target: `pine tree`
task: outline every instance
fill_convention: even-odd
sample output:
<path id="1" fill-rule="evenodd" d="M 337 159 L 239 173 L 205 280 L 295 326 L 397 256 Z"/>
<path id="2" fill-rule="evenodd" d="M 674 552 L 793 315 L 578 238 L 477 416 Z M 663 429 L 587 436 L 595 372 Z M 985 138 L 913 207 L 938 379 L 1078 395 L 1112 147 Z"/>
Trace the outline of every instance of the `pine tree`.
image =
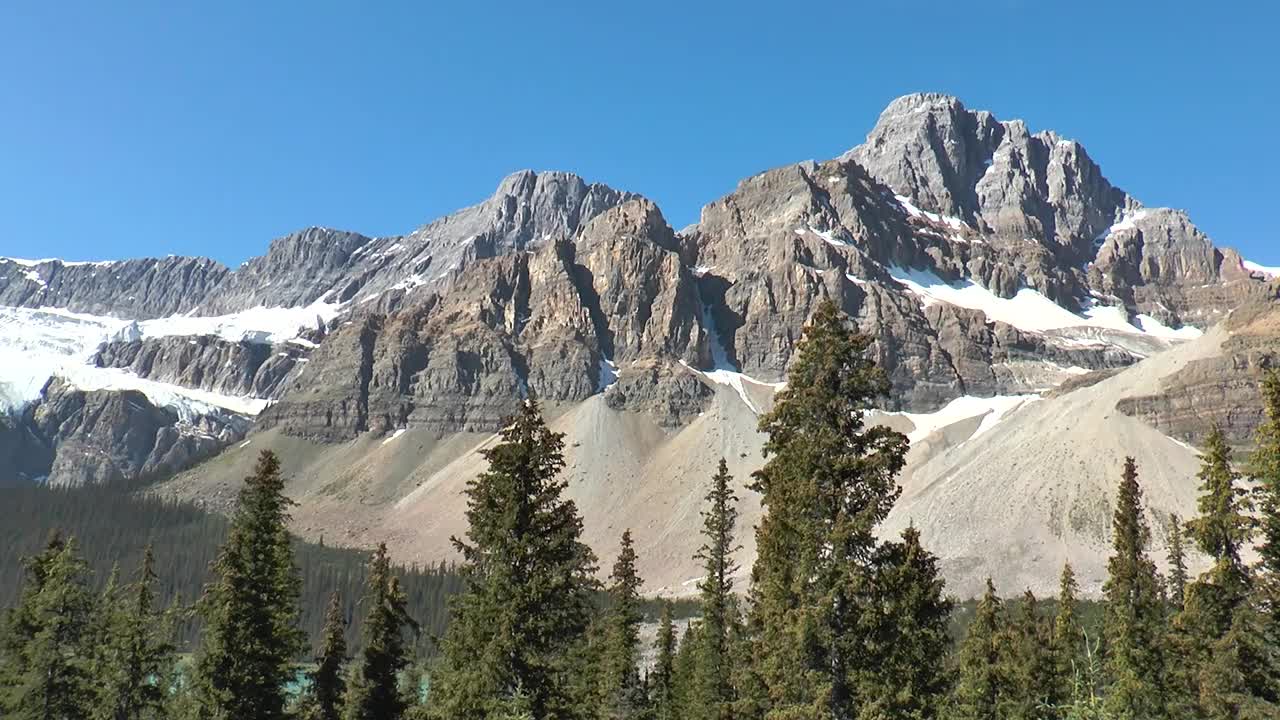
<path id="1" fill-rule="evenodd" d="M 1246 490 L 1239 485 L 1240 476 L 1232 469 L 1229 448 L 1220 427 L 1214 426 L 1207 439 L 1199 475 L 1201 494 L 1198 503 L 1199 516 L 1187 523 L 1189 532 L 1201 551 L 1213 559 L 1214 564 L 1207 578 L 1201 578 L 1201 582 L 1209 582 L 1217 586 L 1223 604 L 1214 620 L 1217 631 L 1215 637 L 1225 633 L 1236 605 L 1243 601 L 1249 586 L 1249 574 L 1241 559 L 1242 549 L 1249 543 L 1254 531 L 1252 517 L 1253 504 Z"/>
<path id="2" fill-rule="evenodd" d="M 1108 579 L 1104 586 L 1105 599 L 1104 625 L 1108 646 L 1105 669 L 1108 680 L 1106 709 L 1117 720 L 1160 720 L 1167 717 L 1164 648 L 1166 634 L 1164 604 L 1160 590 L 1160 581 L 1153 563 L 1147 555 L 1151 532 L 1143 516 L 1141 491 L 1135 461 L 1127 457 L 1115 504 L 1113 523 L 1113 552 L 1108 562 Z"/>
<path id="3" fill-rule="evenodd" d="M 630 529 L 622 534 L 619 554 L 612 570 L 608 593 L 611 604 L 605 619 L 598 669 L 598 710 L 596 714 L 602 720 L 626 720 L 638 717 L 644 708 L 638 665 L 639 659 L 639 629 L 643 619 L 639 604 L 642 581 L 636 569 L 636 556 Z"/>
<path id="4" fill-rule="evenodd" d="M 1065 563 L 1061 574 L 1059 594 L 1057 600 L 1057 611 L 1054 619 L 1051 648 L 1053 653 L 1055 682 L 1052 688 L 1053 696 L 1051 704 L 1062 707 L 1081 699 L 1082 684 L 1085 667 L 1085 655 L 1088 649 L 1087 640 L 1078 617 L 1078 586 L 1071 564 Z M 1089 687 L 1089 697 L 1096 688 Z"/>
<path id="5" fill-rule="evenodd" d="M 1276 667 L 1280 648 L 1267 642 L 1264 632 L 1264 617 L 1250 602 L 1243 602 L 1234 609 L 1231 623 L 1224 635 L 1213 642 L 1210 648 L 1208 661 L 1201 672 L 1200 703 L 1206 720 L 1260 720 L 1280 717 L 1280 703 L 1276 702 L 1277 690 L 1273 675 L 1260 670 Z"/>
<path id="6" fill-rule="evenodd" d="M 172 640 L 174 632 L 173 619 L 159 608 L 156 596 L 157 577 L 154 570 L 154 550 L 148 545 L 136 580 L 121 593 L 110 590 L 104 595 L 114 603 L 107 613 L 109 620 L 101 654 L 104 661 L 94 679 L 99 691 L 96 716 L 104 720 L 137 720 L 166 717 L 167 693 L 163 683 L 172 674 L 176 660 L 176 649 Z"/>
<path id="7" fill-rule="evenodd" d="M 953 713 L 954 720 L 992 720 L 998 717 L 1008 691 L 1007 680 L 1003 675 L 1003 638 L 1006 623 L 1001 602 L 992 581 L 988 579 L 984 596 L 977 606 L 975 616 L 960 647 L 957 685 L 954 692 Z"/>
<path id="8" fill-rule="evenodd" d="M 93 695 L 91 625 L 96 599 L 89 589 L 87 564 L 78 556 L 76 543 L 55 534 L 42 553 L 28 561 L 26 583 L 19 604 L 9 613 L 4 646 L 0 653 L 0 717 L 10 720 L 86 720 L 92 717 Z"/>
<path id="9" fill-rule="evenodd" d="M 1259 512 L 1259 534 L 1258 551 L 1260 558 L 1257 582 L 1260 595 L 1261 612 L 1265 615 L 1264 626 L 1265 636 L 1270 644 L 1280 647 L 1280 370 L 1272 369 L 1265 375 L 1261 385 L 1261 391 L 1265 415 L 1256 432 L 1255 447 L 1249 458 L 1247 474 L 1256 484 L 1257 505 Z"/>
<path id="10" fill-rule="evenodd" d="M 677 650 L 673 664 L 672 681 L 673 705 L 675 709 L 673 716 L 682 720 L 698 712 L 696 684 L 696 668 L 698 648 L 701 642 L 699 638 L 700 622 L 691 622 L 677 643 Z"/>
<path id="11" fill-rule="evenodd" d="M 581 540 L 582 522 L 574 503 L 562 497 L 567 484 L 561 479 L 563 436 L 548 429 L 531 399 L 501 432 L 502 442 L 482 451 L 490 468 L 468 484 L 468 542 L 453 540 L 463 557 L 464 592 L 452 605 L 453 619 L 443 642 L 441 667 L 432 680 L 432 711 L 449 720 L 481 718 L 511 705 L 516 696 L 535 718 L 575 718 L 581 711 L 571 696 L 572 652 L 580 647 L 593 612 L 595 557 Z"/>
<path id="12" fill-rule="evenodd" d="M 1000 675 L 1005 681 L 1006 692 L 1000 703 L 1000 717 L 1006 720 L 1035 720 L 1044 716 L 1046 709 L 1060 704 L 1051 648 L 1051 633 L 1037 613 L 1035 595 L 1027 589 L 1006 631 L 1005 650 L 1002 654 Z"/>
<path id="13" fill-rule="evenodd" d="M 671 602 L 663 601 L 657 635 L 655 641 L 655 664 L 649 676 L 650 692 L 654 720 L 675 720 L 674 695 L 674 664 L 676 649 L 676 632 L 673 625 Z"/>
<path id="14" fill-rule="evenodd" d="M 409 665 L 404 637 L 406 627 L 416 630 L 417 626 L 409 617 L 406 608 L 407 600 L 397 578 L 393 573 L 385 543 L 380 543 L 371 560 L 365 595 L 362 600 L 366 614 L 363 626 L 363 646 L 360 666 L 345 703 L 345 717 L 349 720 L 401 720 L 408 704 L 399 689 L 398 673 Z"/>
<path id="15" fill-rule="evenodd" d="M 261 452 L 253 474 L 245 480 L 227 539 L 213 565 L 214 578 L 197 608 L 205 623 L 201 648 L 195 663 L 194 690 L 202 717 L 217 720 L 283 720 L 286 716 L 286 684 L 296 677 L 291 662 L 303 651 L 303 637 L 298 627 L 300 580 L 294 561 L 287 525 L 290 502 L 285 496 L 278 458 L 269 451 Z"/>
<path id="16" fill-rule="evenodd" d="M 823 301 L 805 331 L 785 389 L 778 394 L 773 410 L 761 418 L 760 428 L 767 436 L 764 467 L 754 475 L 754 485 L 768 511 L 757 530 L 758 557 L 752 575 L 752 628 L 760 630 L 753 649 L 757 674 L 767 694 L 768 710 L 799 717 L 854 717 L 859 701 L 853 690 L 859 670 L 870 666 L 859 595 L 865 595 L 873 581 L 877 525 L 885 518 L 897 497 L 896 475 L 903 465 L 908 442 L 904 436 L 883 426 L 866 427 L 864 415 L 889 388 L 884 372 L 866 357 L 872 340 L 847 328 L 846 320 L 832 302 Z"/>
<path id="17" fill-rule="evenodd" d="M 922 547 L 918 530 L 909 526 L 902 534 L 902 542 L 886 543 L 878 550 L 873 585 L 867 595 L 869 611 L 864 615 L 864 624 L 873 630 L 868 634 L 868 656 L 875 659 L 858 671 L 857 695 L 860 699 L 859 716 L 863 718 L 910 718 L 923 720 L 936 717 L 951 690 L 946 659 L 951 645 L 948 623 L 954 603 L 945 596 L 937 558 Z"/>
<path id="18" fill-rule="evenodd" d="M 311 674 L 309 705 L 305 714 L 307 720 L 339 720 L 342 716 L 342 703 L 347 690 L 344 674 L 344 667 L 347 660 L 347 647 L 345 635 L 347 625 L 339 593 L 335 591 L 331 594 L 321 640 L 321 646 L 316 659 L 317 667 Z"/>
<path id="19" fill-rule="evenodd" d="M 700 630 L 694 681 L 695 704 L 687 720 L 718 720 L 731 717 L 734 698 L 734 672 L 732 640 L 740 621 L 733 592 L 733 576 L 738 568 L 732 556 L 739 549 L 734 538 L 737 515 L 737 497 L 731 486 L 732 478 L 722 457 L 717 472 L 712 479 L 712 486 L 706 497 L 706 506 L 702 513 L 704 543 L 694 557 L 703 561 L 704 576 L 698 584 L 703 614 Z"/>
<path id="20" fill-rule="evenodd" d="M 1175 611 L 1179 611 L 1184 607 L 1186 589 L 1188 582 L 1188 575 L 1183 544 L 1183 535 L 1182 524 L 1177 514 L 1171 514 L 1169 520 L 1170 529 L 1168 551 L 1169 577 L 1168 581 L 1169 599 Z"/>

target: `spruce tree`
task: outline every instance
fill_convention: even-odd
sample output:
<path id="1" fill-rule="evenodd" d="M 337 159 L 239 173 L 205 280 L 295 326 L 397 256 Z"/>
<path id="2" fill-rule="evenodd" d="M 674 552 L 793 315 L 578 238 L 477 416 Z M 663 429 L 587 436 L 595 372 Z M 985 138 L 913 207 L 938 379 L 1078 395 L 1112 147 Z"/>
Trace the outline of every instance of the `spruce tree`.
<path id="1" fill-rule="evenodd" d="M 1080 699 L 1085 668 L 1085 655 L 1088 649 L 1086 638 L 1078 617 L 1078 585 L 1071 565 L 1065 562 L 1061 575 L 1056 615 L 1054 619 L 1051 645 L 1053 654 L 1054 674 L 1053 701 L 1055 705 L 1062 707 Z M 1089 687 L 1089 695 L 1093 694 L 1095 688 Z"/>
<path id="2" fill-rule="evenodd" d="M 409 665 L 404 638 L 405 628 L 418 628 L 406 611 L 407 600 L 397 578 L 393 573 L 385 543 L 380 543 L 371 560 L 365 593 L 362 599 L 366 614 L 363 625 L 363 648 L 360 655 L 361 663 L 346 699 L 344 716 L 349 720 L 401 720 L 408 705 L 399 688 L 398 673 Z"/>
<path id="3" fill-rule="evenodd" d="M 342 703 L 347 690 L 344 669 L 347 658 L 347 647 L 345 635 L 347 625 L 339 593 L 335 590 L 331 595 L 326 613 L 319 652 L 315 659 L 317 666 L 311 674 L 309 705 L 305 714 L 308 720 L 339 720 L 342 716 Z"/>
<path id="4" fill-rule="evenodd" d="M 26 562 L 26 582 L 18 605 L 9 613 L 4 646 L 0 651 L 0 717 L 10 720 L 87 720 L 93 716 L 94 679 L 91 674 L 94 648 L 90 647 L 92 618 L 95 612 L 95 598 L 90 590 L 87 565 L 78 555 L 76 542 L 55 534 L 42 553 Z"/>
<path id="5" fill-rule="evenodd" d="M 1184 607 L 1186 588 L 1189 581 L 1183 544 L 1183 533 L 1182 524 L 1177 514 L 1171 514 L 1169 520 L 1169 534 L 1168 553 L 1169 575 L 1168 583 L 1169 599 L 1175 612 L 1180 610 Z"/>
<path id="6" fill-rule="evenodd" d="M 604 623 L 602 644 L 598 661 L 597 717 L 603 720 L 627 720 L 639 717 L 644 708 L 639 670 L 639 629 L 643 619 L 639 604 L 642 581 L 636 569 L 636 556 L 630 529 L 622 534 L 619 554 L 614 564 L 608 589 L 610 604 Z"/>
<path id="7" fill-rule="evenodd" d="M 1002 604 L 992 581 L 988 578 L 985 594 L 977 606 L 975 615 L 960 648 L 958 663 L 958 677 L 952 705 L 954 720 L 992 720 L 999 717 L 1008 691 L 1008 682 L 1004 676 L 1003 639 L 1006 624 Z"/>
<path id="8" fill-rule="evenodd" d="M 873 581 L 877 526 L 887 515 L 899 493 L 895 478 L 905 461 L 907 438 L 883 426 L 866 427 L 865 414 L 889 388 L 884 372 L 866 357 L 872 340 L 849 329 L 847 321 L 831 301 L 823 301 L 806 328 L 784 390 L 777 395 L 774 408 L 760 419 L 766 465 L 754 475 L 754 487 L 768 511 L 757 530 L 757 559 L 752 575 L 752 628 L 759 631 L 753 650 L 756 674 L 764 686 L 770 711 L 801 717 L 853 717 L 860 702 L 853 694 L 858 673 L 872 664 L 862 614 L 867 608 L 858 596 L 865 597 Z"/>
<path id="9" fill-rule="evenodd" d="M 1263 421 L 1256 430 L 1255 447 L 1249 458 L 1246 472 L 1256 485 L 1257 504 L 1259 512 L 1259 533 L 1258 552 L 1260 557 L 1258 579 L 1261 609 L 1265 616 L 1264 627 L 1268 642 L 1280 647 L 1280 371 L 1273 369 L 1266 373 L 1261 384 L 1261 392 L 1264 410 Z"/>
<path id="10" fill-rule="evenodd" d="M 287 529 L 291 501 L 285 497 L 279 461 L 271 451 L 261 452 L 252 475 L 245 479 L 227 540 L 213 564 L 213 578 L 197 608 L 204 622 L 202 645 L 194 665 L 194 690 L 201 718 L 216 720 L 283 720 L 286 716 L 286 685 L 296 678 L 292 662 L 303 650 L 304 637 L 298 627 L 300 582 Z"/>
<path id="11" fill-rule="evenodd" d="M 865 596 L 869 601 L 864 623 L 871 631 L 868 635 L 868 656 L 875 660 L 858 670 L 857 695 L 860 699 L 859 718 L 899 717 L 921 719 L 936 718 L 950 691 L 950 681 L 946 661 L 951 644 L 948 623 L 954 603 L 945 596 L 937 558 L 922 547 L 919 531 L 912 526 L 903 531 L 901 542 L 885 543 L 877 553 L 873 585 Z"/>
<path id="12" fill-rule="evenodd" d="M 703 561 L 703 577 L 698 584 L 701 600 L 702 614 L 694 682 L 695 703 L 688 720 L 720 720 L 731 716 L 734 699 L 734 652 L 731 644 L 740 621 L 733 591 L 733 577 L 738 568 L 732 556 L 739 549 L 734 538 L 737 515 L 737 497 L 731 486 L 732 479 L 725 460 L 721 458 L 702 512 L 704 543 L 694 557 Z"/>
<path id="13" fill-rule="evenodd" d="M 581 539 L 582 521 L 573 502 L 562 497 L 567 484 L 561 479 L 563 436 L 548 429 L 531 399 L 501 432 L 501 443 L 481 451 L 490 464 L 487 470 L 468 484 L 468 542 L 453 539 L 464 560 L 460 568 L 466 589 L 452 604 L 453 618 L 443 643 L 439 671 L 431 678 L 433 713 L 449 720 L 482 718 L 511 705 L 515 699 L 536 718 L 576 718 L 583 710 L 571 698 L 572 651 L 580 647 L 593 612 L 595 558 Z"/>
<path id="14" fill-rule="evenodd" d="M 1012 618 L 1006 633 L 1005 647 L 1001 659 L 1002 670 L 1000 674 L 1004 680 L 1006 691 L 1000 702 L 1000 717 L 1006 720 L 1036 720 L 1042 717 L 1047 709 L 1061 704 L 1063 698 L 1059 697 L 1051 644 L 1051 631 L 1038 615 L 1035 595 L 1028 589 Z"/>
<path id="15" fill-rule="evenodd" d="M 1168 716 L 1166 706 L 1165 650 L 1166 634 L 1164 604 L 1161 594 L 1159 577 L 1147 551 L 1150 540 L 1150 530 L 1143 515 L 1142 496 L 1136 465 L 1132 458 L 1127 458 L 1115 501 L 1113 521 L 1113 552 L 1108 562 L 1108 578 L 1104 586 L 1105 605 L 1104 625 L 1108 646 L 1105 667 L 1108 683 L 1106 701 L 1107 711 L 1117 720 L 1160 720 Z"/>
<path id="16" fill-rule="evenodd" d="M 650 694 L 654 720 L 675 720 L 674 695 L 673 685 L 676 648 L 676 633 L 673 623 L 671 602 L 663 600 L 657 635 L 654 643 L 655 657 L 655 664 L 649 676 Z"/>
<path id="17" fill-rule="evenodd" d="M 176 660 L 176 649 L 173 641 L 173 619 L 159 608 L 156 596 L 157 577 L 154 570 L 154 556 L 152 548 L 148 545 L 136 581 L 119 593 L 111 592 L 106 596 L 113 599 L 113 605 L 108 612 L 109 621 L 101 652 L 103 661 L 94 679 L 99 691 L 97 716 L 103 720 L 141 720 L 147 718 L 165 718 L 168 699 L 164 683 L 172 674 Z"/>
<path id="18" fill-rule="evenodd" d="M 1200 579 L 1201 584 L 1207 582 L 1216 585 L 1221 604 L 1214 619 L 1216 636 L 1223 635 L 1230 624 L 1234 608 L 1248 592 L 1249 574 L 1241 558 L 1242 551 L 1249 543 L 1254 531 L 1252 512 L 1253 504 L 1246 490 L 1239 485 L 1240 476 L 1232 469 L 1229 446 L 1219 426 L 1214 426 L 1207 439 L 1199 474 L 1201 494 L 1198 503 L 1199 516 L 1187 523 L 1188 529 L 1198 548 L 1215 562 L 1207 576 Z"/>

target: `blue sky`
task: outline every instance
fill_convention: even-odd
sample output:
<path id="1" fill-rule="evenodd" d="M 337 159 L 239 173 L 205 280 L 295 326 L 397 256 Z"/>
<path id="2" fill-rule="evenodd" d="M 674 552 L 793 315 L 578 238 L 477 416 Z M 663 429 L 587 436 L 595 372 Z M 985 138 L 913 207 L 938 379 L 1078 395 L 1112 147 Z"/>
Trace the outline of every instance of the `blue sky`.
<path id="1" fill-rule="evenodd" d="M 270 239 L 310 224 L 392 235 L 488 196 L 504 174 L 523 168 L 567 170 L 654 198 L 677 229 L 697 219 L 699 207 L 731 190 L 738 180 L 766 168 L 809 158 L 829 158 L 862 141 L 885 103 L 907 92 L 929 90 L 955 94 L 968 104 L 1082 141 L 1110 179 L 1149 205 L 1184 207 L 1207 233 L 1256 261 L 1280 266 L 1280 237 L 1276 228 L 1280 57 L 1273 36 L 1280 14 L 1271 3 L 1093 2 L 726 2 L 560 3 L 432 2 L 6 3 L 0 36 L 0 255 L 89 259 L 199 253 L 233 264 L 264 251 Z"/>

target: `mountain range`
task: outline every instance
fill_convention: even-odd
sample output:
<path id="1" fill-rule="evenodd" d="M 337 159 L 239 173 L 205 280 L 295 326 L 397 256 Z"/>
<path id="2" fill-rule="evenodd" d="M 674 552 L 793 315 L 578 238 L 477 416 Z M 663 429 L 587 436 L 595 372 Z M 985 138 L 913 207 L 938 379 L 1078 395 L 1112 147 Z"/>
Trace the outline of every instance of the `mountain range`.
<path id="1" fill-rule="evenodd" d="M 756 421 L 783 382 L 806 321 L 821 300 L 831 299 L 875 340 L 871 350 L 893 385 L 875 419 L 906 432 L 913 442 L 900 499 L 884 531 L 914 524 L 940 559 L 952 593 L 973 596 L 989 575 L 1011 588 L 1051 591 L 1064 560 L 1073 561 L 1085 591 L 1096 593 L 1105 575 L 1111 496 L 1125 455 L 1137 457 L 1158 546 L 1172 514 L 1195 512 L 1197 445 L 1215 422 L 1243 447 L 1258 422 L 1257 372 L 1276 365 L 1280 344 L 1280 274 L 1215 245 L 1180 209 L 1150 208 L 1110 183 L 1081 144 L 976 110 L 947 95 L 915 94 L 891 102 L 864 142 L 834 160 L 803 162 L 759 173 L 703 208 L 699 222 L 677 232 L 650 199 L 559 172 L 516 172 L 485 201 L 391 238 L 312 227 L 272 241 L 266 253 L 232 269 L 206 258 L 174 257 L 87 263 L 53 260 L 0 259 L 0 483 L 151 483 L 152 490 L 227 508 L 259 449 L 273 448 L 285 461 L 297 532 L 342 545 L 368 546 L 385 540 L 404 561 L 431 561 L 453 553 L 448 538 L 465 530 L 463 487 L 484 465 L 478 452 L 523 399 L 534 394 L 566 438 L 570 491 L 587 520 L 586 537 L 606 564 L 621 530 L 632 528 L 650 592 L 692 592 L 700 505 L 718 459 L 727 458 L 742 502 L 742 567 L 749 567 L 760 503 L 745 483 L 762 461 Z"/>

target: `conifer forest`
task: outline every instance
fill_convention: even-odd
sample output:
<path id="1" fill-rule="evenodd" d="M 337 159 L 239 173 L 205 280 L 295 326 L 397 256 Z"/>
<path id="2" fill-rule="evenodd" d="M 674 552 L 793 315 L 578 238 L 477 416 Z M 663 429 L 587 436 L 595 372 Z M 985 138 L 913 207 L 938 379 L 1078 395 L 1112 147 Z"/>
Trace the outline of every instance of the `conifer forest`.
<path id="1" fill-rule="evenodd" d="M 694 598 L 645 597 L 631 531 L 619 533 L 616 560 L 605 568 L 582 538 L 584 517 L 566 494 L 564 437 L 547 426 L 537 402 L 530 398 L 483 452 L 488 467 L 467 483 L 466 534 L 452 538 L 458 561 L 426 567 L 402 564 L 382 545 L 370 554 L 299 541 L 287 530 L 292 505 L 279 458 L 263 449 L 229 518 L 147 494 L 146 488 L 1 489 L 0 628 L 0 716 L 6 720 L 1216 720 L 1280 719 L 1280 376 L 1273 369 L 1259 385 L 1266 413 L 1249 453 L 1234 452 L 1221 429 L 1211 433 L 1201 455 L 1196 516 L 1169 518 L 1168 557 L 1155 557 L 1137 462 L 1115 467 L 1107 578 L 1099 601 L 1084 599 L 1070 564 L 1062 567 L 1058 596 L 1046 599 L 991 578 L 979 599 L 949 595 L 936 558 L 914 527 L 889 538 L 879 528 L 899 497 L 908 437 L 865 418 L 891 391 L 885 372 L 867 357 L 871 341 L 828 301 L 811 319 L 773 408 L 760 417 L 765 463 L 752 477 L 733 477 L 722 459 L 701 507 L 702 544 L 686 548 L 702 569 Z M 743 525 L 735 508 L 745 489 L 759 493 L 766 513 L 756 528 Z M 741 541 L 753 532 L 758 556 L 745 576 L 734 560 Z"/>

